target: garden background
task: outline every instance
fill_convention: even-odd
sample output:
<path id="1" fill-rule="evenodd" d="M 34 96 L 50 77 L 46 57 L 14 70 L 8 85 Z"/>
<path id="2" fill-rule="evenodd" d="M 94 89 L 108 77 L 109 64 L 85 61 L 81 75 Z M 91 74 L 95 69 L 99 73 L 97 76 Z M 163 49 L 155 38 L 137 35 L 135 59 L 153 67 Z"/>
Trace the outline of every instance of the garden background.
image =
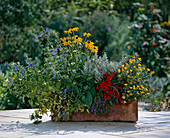
<path id="1" fill-rule="evenodd" d="M 89 32 L 94 36 L 90 39 L 99 47 L 98 55 L 101 55 L 106 52 L 110 61 L 119 61 L 123 54 L 131 54 L 137 51 L 142 60 L 142 61 L 147 67 L 151 69 L 149 83 L 151 91 L 151 95 L 147 102 L 152 103 L 145 109 L 152 111 L 167 110 L 167 101 L 170 94 L 168 76 L 169 78 L 169 54 L 170 50 L 168 49 L 170 44 L 169 40 L 170 16 L 169 17 L 170 9 L 170 2 L 166 0 L 102 0 L 98 1 L 90 0 L 36 0 L 4 0 L 0 2 L 0 70 L 0 110 L 9 109 L 13 109 L 32 108 L 28 98 L 22 93 L 14 93 L 8 89 L 6 89 L 4 81 L 9 76 L 8 67 L 10 62 L 19 62 L 24 65 L 27 57 L 33 58 L 39 62 L 39 64 L 43 64 L 44 58 L 43 49 L 35 39 L 44 28 L 62 37 L 64 36 L 64 31 L 72 27 L 79 27 L 79 33 Z"/>

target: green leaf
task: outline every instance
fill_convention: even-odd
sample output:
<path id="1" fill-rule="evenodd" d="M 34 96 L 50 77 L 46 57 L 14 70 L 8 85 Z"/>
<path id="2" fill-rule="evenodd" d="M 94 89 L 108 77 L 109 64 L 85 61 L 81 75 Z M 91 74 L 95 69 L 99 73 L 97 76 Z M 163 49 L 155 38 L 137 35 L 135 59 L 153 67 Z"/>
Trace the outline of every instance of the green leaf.
<path id="1" fill-rule="evenodd" d="M 86 104 L 89 109 L 92 103 L 92 96 L 90 92 L 86 92 L 85 97 L 85 104 Z"/>
<path id="2" fill-rule="evenodd" d="M 96 95 L 96 91 L 95 87 L 92 87 L 91 89 L 91 93 L 93 97 Z"/>
<path id="3" fill-rule="evenodd" d="M 88 86 L 85 86 L 83 87 L 85 91 L 86 90 L 88 89 Z"/>

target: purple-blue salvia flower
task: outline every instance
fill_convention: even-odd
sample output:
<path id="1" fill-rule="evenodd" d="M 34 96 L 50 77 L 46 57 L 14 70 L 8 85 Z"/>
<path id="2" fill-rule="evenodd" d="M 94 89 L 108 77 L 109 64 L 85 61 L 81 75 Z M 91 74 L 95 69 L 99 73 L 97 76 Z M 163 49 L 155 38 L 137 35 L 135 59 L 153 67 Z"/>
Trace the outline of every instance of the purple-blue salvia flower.
<path id="1" fill-rule="evenodd" d="M 48 28 L 46 26 L 46 31 L 49 32 Z"/>
<path id="2" fill-rule="evenodd" d="M 55 51 L 58 52 L 58 49 L 56 47 Z"/>
<path id="3" fill-rule="evenodd" d="M 60 70 L 58 71 L 57 72 L 57 73 L 61 73 L 61 70 Z"/>
<path id="4" fill-rule="evenodd" d="M 31 67 L 31 63 L 29 63 L 28 65 L 29 69 Z"/>
<path id="5" fill-rule="evenodd" d="M 36 66 L 37 65 L 34 65 L 34 69 Z"/>
<path id="6" fill-rule="evenodd" d="M 68 53 L 64 53 L 65 57 L 67 54 Z"/>
<path id="7" fill-rule="evenodd" d="M 64 92 L 67 92 L 67 89 L 64 89 Z"/>
<path id="8" fill-rule="evenodd" d="M 57 78 L 56 77 L 55 73 L 53 76 L 53 79 Z"/>
<path id="9" fill-rule="evenodd" d="M 59 97 L 64 98 L 62 93 L 61 95 L 60 93 Z"/>
<path id="10" fill-rule="evenodd" d="M 61 59 L 63 58 L 59 57 L 59 61 L 61 61 Z"/>
<path id="11" fill-rule="evenodd" d="M 57 120 L 60 120 L 61 116 L 59 116 L 58 115 Z"/>
<path id="12" fill-rule="evenodd" d="M 20 71 L 20 74 L 21 72 L 23 76 L 24 71 Z"/>
<path id="13" fill-rule="evenodd" d="M 63 113 L 65 112 L 62 113 L 64 117 L 65 116 L 67 115 Z"/>
<path id="14" fill-rule="evenodd" d="M 38 36 L 39 37 L 43 37 L 41 36 L 45 33 L 41 32 Z"/>
<path id="15" fill-rule="evenodd" d="M 29 60 L 25 59 L 26 62 Z"/>
<path id="16" fill-rule="evenodd" d="M 55 55 L 55 52 L 54 51 L 50 52 L 54 55 Z"/>

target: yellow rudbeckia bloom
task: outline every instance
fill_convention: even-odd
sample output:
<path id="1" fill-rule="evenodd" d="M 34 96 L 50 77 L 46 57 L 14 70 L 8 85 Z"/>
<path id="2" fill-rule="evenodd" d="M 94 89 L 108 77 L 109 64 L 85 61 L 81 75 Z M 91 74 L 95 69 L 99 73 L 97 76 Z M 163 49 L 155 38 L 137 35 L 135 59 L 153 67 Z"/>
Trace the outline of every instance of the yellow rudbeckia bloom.
<path id="1" fill-rule="evenodd" d="M 76 35 L 71 38 L 75 41 L 73 42 L 76 43 L 82 42 L 82 38 L 81 38 Z"/>
<path id="2" fill-rule="evenodd" d="M 97 53 L 98 49 L 98 46 L 93 46 L 91 52 L 93 53 Z"/>
<path id="3" fill-rule="evenodd" d="M 91 50 L 92 50 L 92 48 L 94 44 L 94 43 L 88 40 L 89 41 L 85 42 L 85 47 Z"/>

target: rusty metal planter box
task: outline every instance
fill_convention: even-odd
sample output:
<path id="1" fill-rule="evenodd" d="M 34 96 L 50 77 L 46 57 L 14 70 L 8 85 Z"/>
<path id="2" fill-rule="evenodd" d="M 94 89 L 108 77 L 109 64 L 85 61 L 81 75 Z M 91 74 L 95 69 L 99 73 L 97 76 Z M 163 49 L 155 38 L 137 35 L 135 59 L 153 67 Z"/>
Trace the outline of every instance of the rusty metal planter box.
<path id="1" fill-rule="evenodd" d="M 135 122 L 133 121 L 138 121 L 138 102 L 136 101 L 132 103 L 127 105 L 121 106 L 123 105 L 112 105 L 110 108 L 110 112 L 105 114 L 101 116 L 96 115 L 87 113 L 86 111 L 82 112 L 78 112 L 74 113 L 70 116 L 70 120 L 67 121 L 104 121 L 102 122 L 109 121 L 130 121 Z M 52 119 L 50 120 L 55 121 L 56 117 L 55 115 L 50 118 Z"/>

